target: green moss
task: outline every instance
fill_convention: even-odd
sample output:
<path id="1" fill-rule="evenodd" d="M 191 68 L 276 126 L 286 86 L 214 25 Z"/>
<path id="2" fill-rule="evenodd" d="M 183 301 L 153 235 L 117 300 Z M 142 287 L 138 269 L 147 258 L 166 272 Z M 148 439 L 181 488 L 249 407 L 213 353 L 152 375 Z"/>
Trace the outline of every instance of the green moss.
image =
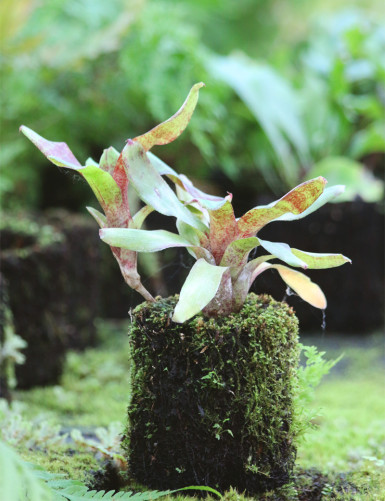
<path id="1" fill-rule="evenodd" d="M 23 448 L 19 448 L 18 452 L 25 461 L 38 465 L 42 467 L 49 472 L 54 473 L 62 474 L 67 478 L 75 480 L 79 480 L 87 484 L 92 481 L 91 473 L 100 469 L 100 464 L 91 453 L 80 451 L 75 451 L 72 449 L 63 447 L 55 450 L 31 450 Z"/>
<path id="2" fill-rule="evenodd" d="M 137 480 L 151 487 L 160 489 L 200 483 L 224 489 L 231 485 L 253 492 L 287 483 L 294 461 L 295 451 L 294 442 L 292 389 L 299 355 L 297 318 L 286 304 L 276 302 L 271 297 L 250 295 L 241 311 L 237 314 L 215 319 L 198 316 L 184 324 L 171 323 L 171 313 L 178 298 L 161 299 L 151 304 L 144 303 L 134 310 L 130 333 L 132 365 L 131 376 L 131 404 L 128 411 L 129 423 L 125 445 L 129 455 L 130 468 Z"/>

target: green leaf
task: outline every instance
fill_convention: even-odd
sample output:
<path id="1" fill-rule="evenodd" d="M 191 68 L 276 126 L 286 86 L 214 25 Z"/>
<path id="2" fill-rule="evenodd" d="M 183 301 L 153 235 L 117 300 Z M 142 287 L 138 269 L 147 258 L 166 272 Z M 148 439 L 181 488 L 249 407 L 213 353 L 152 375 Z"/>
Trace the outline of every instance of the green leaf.
<path id="1" fill-rule="evenodd" d="M 123 150 L 121 156 L 127 176 L 138 195 L 144 202 L 162 214 L 169 216 L 173 216 L 202 231 L 208 230 L 197 217 L 194 216 L 178 199 L 176 195 L 153 166 L 147 156 L 140 144 L 129 140 Z"/>
<path id="2" fill-rule="evenodd" d="M 292 253 L 306 263 L 309 269 L 326 269 L 341 266 L 347 262 L 351 263 L 351 260 L 341 254 L 315 253 L 307 252 L 292 248 Z"/>
<path id="3" fill-rule="evenodd" d="M 134 229 L 140 229 L 148 215 L 153 212 L 153 208 L 147 205 L 146 205 L 140 209 L 133 217 L 131 222 L 130 227 Z"/>
<path id="4" fill-rule="evenodd" d="M 301 267 L 305 269 L 308 267 L 307 263 L 294 254 L 288 244 L 279 242 L 272 242 L 259 239 L 260 245 L 263 247 L 275 257 L 279 259 L 292 266 Z"/>
<path id="5" fill-rule="evenodd" d="M 99 211 L 91 207 L 89 207 L 87 206 L 86 208 L 90 214 L 91 214 L 98 224 L 100 228 L 103 228 L 107 226 L 107 220 L 106 216 Z"/>
<path id="6" fill-rule="evenodd" d="M 52 501 L 52 493 L 36 475 L 30 465 L 24 462 L 11 447 L 0 441 L 0 500 L 5 501 Z"/>
<path id="7" fill-rule="evenodd" d="M 145 230 L 121 228 L 105 228 L 100 230 L 100 238 L 109 245 L 138 252 L 155 252 L 172 247 L 191 247 L 193 244 L 179 235 L 165 230 Z"/>
<path id="8" fill-rule="evenodd" d="M 285 214 L 290 213 L 297 215 L 302 213 L 307 209 L 319 198 L 323 191 L 327 181 L 322 177 L 307 181 L 299 185 L 280 199 L 266 206 L 257 207 L 249 211 L 238 220 L 238 226 L 241 239 L 242 238 L 253 236 L 268 223 L 275 220 Z"/>
<path id="9" fill-rule="evenodd" d="M 163 145 L 168 144 L 180 136 L 187 126 L 190 120 L 197 103 L 199 94 L 199 89 L 205 85 L 201 82 L 194 85 L 191 89 L 185 101 L 179 110 L 170 118 L 164 122 L 158 125 L 146 133 L 135 138 L 134 141 L 139 142 L 146 151 L 150 150 L 155 145 Z"/>
<path id="10" fill-rule="evenodd" d="M 111 224 L 122 224 L 121 218 L 122 194 L 118 186 L 112 176 L 107 172 L 102 170 L 94 162 L 82 167 L 66 144 L 62 142 L 53 142 L 45 139 L 27 127 L 23 126 L 20 129 L 40 150 L 51 162 L 60 167 L 64 167 L 79 172 L 87 181 L 97 198 Z"/>
<path id="11" fill-rule="evenodd" d="M 107 172 L 112 175 L 116 166 L 118 160 L 120 155 L 118 151 L 114 148 L 112 147 L 108 147 L 110 148 L 105 149 L 100 159 L 99 167 L 103 170 Z"/>
<path id="12" fill-rule="evenodd" d="M 313 165 L 308 174 L 308 177 L 319 176 L 325 176 L 331 184 L 344 184 L 346 187 L 344 194 L 338 198 L 338 202 L 347 201 L 352 201 L 358 196 L 367 202 L 375 202 L 382 199 L 384 191 L 384 183 L 381 179 L 376 179 L 371 172 L 366 169 L 364 165 L 360 163 L 345 157 L 334 157 L 328 157 Z"/>
<path id="13" fill-rule="evenodd" d="M 228 268 L 226 267 L 214 266 L 208 263 L 203 259 L 199 259 L 192 268 L 180 292 L 180 297 L 175 309 L 173 317 L 173 322 L 182 323 L 201 311 L 213 298 L 217 292 L 223 275 Z"/>

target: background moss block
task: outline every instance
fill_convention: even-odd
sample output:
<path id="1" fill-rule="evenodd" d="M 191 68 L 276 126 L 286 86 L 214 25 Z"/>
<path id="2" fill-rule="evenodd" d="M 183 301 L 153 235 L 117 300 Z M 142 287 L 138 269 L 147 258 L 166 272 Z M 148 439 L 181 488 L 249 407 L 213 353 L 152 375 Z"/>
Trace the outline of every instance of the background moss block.
<path id="1" fill-rule="evenodd" d="M 213 319 L 198 316 L 183 325 L 174 323 L 170 320 L 178 297 L 142 304 L 133 311 L 129 334 L 131 345 L 131 400 L 128 410 L 128 424 L 124 445 L 128 455 L 130 470 L 136 480 L 152 488 L 159 489 L 189 485 L 207 485 L 225 490 L 232 486 L 250 493 L 255 493 L 285 484 L 290 479 L 295 457 L 292 388 L 299 356 L 298 339 L 298 322 L 292 310 L 286 304 L 277 302 L 269 296 L 250 294 L 239 314 Z"/>

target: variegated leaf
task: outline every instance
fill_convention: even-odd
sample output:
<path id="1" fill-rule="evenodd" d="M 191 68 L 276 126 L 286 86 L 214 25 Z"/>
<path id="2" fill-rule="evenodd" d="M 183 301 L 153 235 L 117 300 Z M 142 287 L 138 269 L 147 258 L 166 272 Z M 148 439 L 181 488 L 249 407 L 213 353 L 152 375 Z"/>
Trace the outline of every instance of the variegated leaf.
<path id="1" fill-rule="evenodd" d="M 238 229 L 232 205 L 229 201 L 226 201 L 222 207 L 216 210 L 209 210 L 210 220 L 210 228 L 209 239 L 211 251 L 218 265 L 221 261 L 226 249 L 230 243 L 237 239 L 238 235 Z"/>
<path id="2" fill-rule="evenodd" d="M 139 142 L 146 151 L 150 150 L 155 145 L 163 145 L 168 144 L 180 136 L 187 126 L 190 120 L 197 103 L 199 94 L 199 89 L 205 85 L 201 82 L 194 85 L 191 89 L 185 101 L 179 110 L 170 118 L 164 122 L 158 125 L 146 133 L 135 138 L 134 141 Z"/>
<path id="3" fill-rule="evenodd" d="M 315 202 L 303 212 L 299 214 L 294 214 L 289 212 L 282 215 L 273 221 L 290 221 L 302 219 L 317 210 L 324 205 L 330 201 L 336 198 L 340 195 L 345 191 L 345 186 L 341 185 L 334 185 L 336 186 L 327 187 Z"/>
<path id="4" fill-rule="evenodd" d="M 291 250 L 293 254 L 306 263 L 309 269 L 326 269 L 340 266 L 346 263 L 351 263 L 351 260 L 341 254 L 315 253 L 307 252 L 292 248 Z"/>
<path id="5" fill-rule="evenodd" d="M 292 190 L 279 200 L 267 206 L 257 207 L 249 211 L 238 220 L 238 226 L 241 239 L 242 238 L 253 236 L 262 228 L 267 224 L 272 221 L 287 213 L 291 213 L 297 215 L 302 213 L 316 201 L 323 192 L 326 182 L 324 178 L 320 177 L 301 184 Z"/>

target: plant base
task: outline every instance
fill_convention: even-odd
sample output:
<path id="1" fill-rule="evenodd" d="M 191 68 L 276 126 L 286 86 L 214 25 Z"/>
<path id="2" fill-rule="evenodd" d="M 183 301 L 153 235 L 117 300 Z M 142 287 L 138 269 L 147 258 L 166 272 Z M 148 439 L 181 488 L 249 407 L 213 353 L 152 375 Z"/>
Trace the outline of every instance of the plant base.
<path id="1" fill-rule="evenodd" d="M 177 488 L 188 485 L 206 485 L 224 490 L 232 486 L 252 494 L 283 485 L 289 481 L 294 463 L 296 451 L 293 441 L 292 412 L 292 383 L 298 361 L 298 321 L 290 308 L 284 303 L 278 303 L 269 296 L 250 294 L 240 313 L 216 319 L 198 316 L 184 324 L 172 323 L 171 316 L 178 298 L 174 297 L 151 303 L 143 303 L 134 310 L 129 334 L 131 345 L 131 400 L 128 410 L 128 425 L 124 445 L 127 451 L 130 472 L 137 481 L 155 489 Z"/>

